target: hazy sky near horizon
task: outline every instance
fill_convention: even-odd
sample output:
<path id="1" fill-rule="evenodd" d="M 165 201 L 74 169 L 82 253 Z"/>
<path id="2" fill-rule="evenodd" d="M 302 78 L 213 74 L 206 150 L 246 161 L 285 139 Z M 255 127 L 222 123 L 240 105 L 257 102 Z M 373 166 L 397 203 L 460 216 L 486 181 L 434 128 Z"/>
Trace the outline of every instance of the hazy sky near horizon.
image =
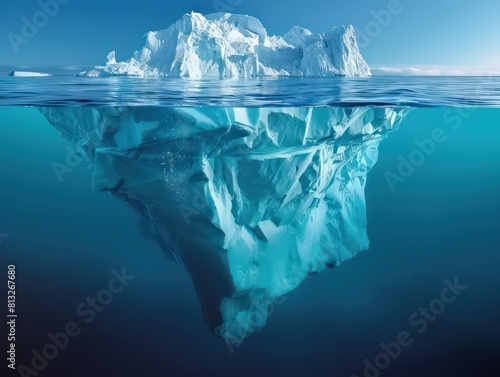
<path id="1" fill-rule="evenodd" d="M 60 0 L 60 7 L 43 27 L 43 16 L 39 20 L 42 26 L 34 34 L 17 45 L 17 53 L 9 37 L 13 33 L 23 38 L 23 16 L 30 20 L 41 10 L 40 4 L 57 0 L 1 0 L 0 5 L 0 66 L 91 66 L 104 63 L 108 52 L 117 50 L 117 60 L 126 60 L 143 45 L 143 35 L 148 31 L 166 28 L 187 12 L 194 10 L 206 14 L 220 10 L 250 14 L 260 19 L 270 34 L 283 34 L 296 25 L 305 27 L 314 32 L 324 32 L 339 24 L 353 24 L 357 31 L 362 53 L 371 67 L 425 67 L 429 69 L 500 70 L 500 1 L 494 0 L 312 0 L 305 1 L 293 0 L 185 0 L 178 2 L 163 0 L 120 1 L 76 0 Z"/>

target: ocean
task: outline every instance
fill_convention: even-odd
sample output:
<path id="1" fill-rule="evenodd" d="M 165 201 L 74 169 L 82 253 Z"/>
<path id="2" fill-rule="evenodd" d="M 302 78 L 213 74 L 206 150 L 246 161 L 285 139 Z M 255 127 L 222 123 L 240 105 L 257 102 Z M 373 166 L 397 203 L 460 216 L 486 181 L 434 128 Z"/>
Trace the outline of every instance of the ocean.
<path id="1" fill-rule="evenodd" d="M 9 266 L 14 266 L 16 287 L 15 370 L 11 375 L 70 376 L 372 376 L 494 376 L 500 354 L 500 327 L 497 323 L 500 312 L 500 252 L 498 232 L 500 221 L 500 78 L 418 78 L 328 79 L 243 81 L 228 83 L 174 81 L 164 90 L 161 81 L 56 77 L 35 79 L 1 78 L 0 89 L 0 242 L 1 268 L 7 280 Z M 163 230 L 172 233 L 167 241 L 157 228 L 171 223 L 153 211 L 165 202 L 150 200 L 160 196 L 135 164 L 139 155 L 151 153 L 156 144 L 143 141 L 132 145 L 135 126 L 156 120 L 120 124 L 131 129 L 119 142 L 127 153 L 110 162 L 116 174 L 129 168 L 138 180 L 135 191 L 148 196 L 147 208 L 133 200 L 127 177 L 121 182 L 103 165 L 91 165 L 74 146 L 83 136 L 72 133 L 85 122 L 91 124 L 106 111 L 138 115 L 143 106 L 153 106 L 151 113 L 173 130 L 179 122 L 164 109 L 192 109 L 209 114 L 214 108 L 291 109 L 324 108 L 351 117 L 363 110 L 398 109 L 406 112 L 399 125 L 382 132 L 378 156 L 366 179 L 365 196 L 368 249 L 306 279 L 273 302 L 266 314 L 266 326 L 249 333 L 240 345 L 230 344 L 214 334 L 212 305 L 220 305 L 219 281 L 210 275 L 216 266 L 197 266 L 207 249 L 202 247 L 183 259 L 167 251 L 176 240 L 175 223 Z M 200 182 L 192 177 L 169 191 L 181 204 L 185 198 L 178 193 Z M 353 136 L 342 141 L 344 147 L 371 141 Z M 67 128 L 57 127 L 53 108 L 65 116 Z M 190 223 L 183 226 L 195 240 L 200 230 Z M 106 303 L 93 307 L 87 300 L 94 297 Z M 123 284 L 114 293 L 110 280 Z M 191 155 L 199 150 L 188 149 L 179 156 Z M 247 149 L 234 157 L 241 162 Z M 93 171 L 99 168 L 105 172 L 104 178 Z M 102 145 L 103 154 L 114 148 Z M 209 239 L 195 245 L 217 243 Z M 166 178 L 176 173 L 165 169 Z M 5 286 L 1 298 L 7 300 Z M 269 209 L 263 204 L 257 212 Z"/>

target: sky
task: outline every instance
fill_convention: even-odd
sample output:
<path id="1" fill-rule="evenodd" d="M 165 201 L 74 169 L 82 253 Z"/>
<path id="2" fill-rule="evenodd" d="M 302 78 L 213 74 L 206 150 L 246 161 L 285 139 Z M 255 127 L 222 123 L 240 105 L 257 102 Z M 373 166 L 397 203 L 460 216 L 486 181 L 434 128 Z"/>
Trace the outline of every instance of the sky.
<path id="1" fill-rule="evenodd" d="M 353 24 L 357 32 L 362 54 L 375 73 L 386 74 L 454 74 L 478 72 L 500 72 L 500 0 L 328 0 L 185 0 L 177 2 L 168 0 L 114 1 L 92 0 L 0 0 L 0 66 L 34 67 L 53 66 L 93 66 L 105 63 L 107 54 L 114 49 L 117 53 L 117 60 L 128 60 L 143 44 L 143 36 L 147 31 L 164 29 L 191 10 L 206 14 L 221 11 L 249 14 L 260 19 L 270 34 L 283 34 L 297 24 L 314 32 L 326 32 L 336 25 Z M 22 30 L 26 20 L 35 22 L 36 30 Z"/>

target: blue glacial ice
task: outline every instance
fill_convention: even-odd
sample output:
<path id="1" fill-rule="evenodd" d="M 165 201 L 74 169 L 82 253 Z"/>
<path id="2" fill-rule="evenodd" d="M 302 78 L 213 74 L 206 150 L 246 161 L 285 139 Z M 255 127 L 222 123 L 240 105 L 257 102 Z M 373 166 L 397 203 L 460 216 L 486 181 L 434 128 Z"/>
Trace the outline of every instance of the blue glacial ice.
<path id="1" fill-rule="evenodd" d="M 354 29 L 351 25 L 335 27 L 324 34 L 313 33 L 304 28 L 295 27 L 283 36 L 269 36 L 265 28 L 259 20 L 251 16 L 225 13 L 215 13 L 204 16 L 199 13 L 192 12 L 183 16 L 180 20 L 164 30 L 148 32 L 145 37 L 146 42 L 141 51 L 137 51 L 131 59 L 117 63 L 114 51 L 109 54 L 107 64 L 79 74 L 85 76 L 122 75 L 143 77 L 148 76 L 169 76 L 199 78 L 215 77 L 220 78 L 241 78 L 263 76 L 313 76 L 317 77 L 338 76 L 354 76 L 365 77 L 371 75 L 370 69 L 364 60 L 359 50 Z"/>
<path id="2" fill-rule="evenodd" d="M 268 308 L 272 301 L 295 289 L 309 275 L 349 260 L 369 246 L 364 189 L 368 173 L 377 160 L 379 143 L 404 120 L 409 108 L 380 107 L 222 108 L 115 107 L 111 108 L 62 108 L 48 107 L 39 109 L 52 125 L 74 144 L 79 152 L 93 168 L 93 185 L 96 190 L 108 191 L 136 210 L 168 255 L 184 265 L 191 276 L 208 326 L 230 344 L 238 345 L 251 333 L 260 330 L 266 322 Z"/>

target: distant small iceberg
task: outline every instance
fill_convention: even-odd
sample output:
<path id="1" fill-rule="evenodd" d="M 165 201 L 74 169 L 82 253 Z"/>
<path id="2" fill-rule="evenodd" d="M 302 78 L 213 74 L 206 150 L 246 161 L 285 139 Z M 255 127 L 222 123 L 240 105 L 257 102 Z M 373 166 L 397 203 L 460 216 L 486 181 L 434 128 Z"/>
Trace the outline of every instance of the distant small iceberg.
<path id="1" fill-rule="evenodd" d="M 33 72 L 23 71 L 14 71 L 10 73 L 9 76 L 18 77 L 44 77 L 53 76 L 53 75 L 46 73 Z"/>

